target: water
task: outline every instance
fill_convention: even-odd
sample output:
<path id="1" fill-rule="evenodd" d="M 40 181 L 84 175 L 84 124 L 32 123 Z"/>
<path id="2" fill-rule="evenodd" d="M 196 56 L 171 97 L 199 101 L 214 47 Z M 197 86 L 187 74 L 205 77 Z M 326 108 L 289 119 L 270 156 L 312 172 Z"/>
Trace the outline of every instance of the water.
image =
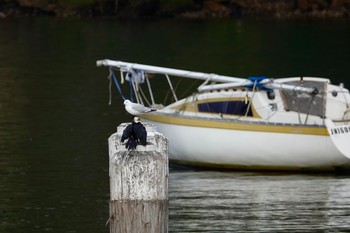
<path id="1" fill-rule="evenodd" d="M 5 19 L 0 21 L 0 211 L 0 232 L 110 232 L 106 223 L 108 217 L 109 185 L 107 139 L 121 122 L 131 121 L 122 106 L 121 100 L 113 90 L 112 106 L 108 106 L 108 69 L 95 67 L 95 60 L 107 58 L 244 77 L 251 75 L 265 75 L 271 77 L 306 75 L 330 77 L 334 83 L 342 82 L 349 88 L 348 65 L 350 54 L 350 21 L 303 22 L 299 21 L 266 22 L 246 21 L 184 21 L 178 20 L 117 22 L 109 19 L 79 19 L 23 18 L 19 19 Z M 350 214 L 349 176 L 323 175 L 304 175 L 199 171 L 171 169 L 170 178 L 170 232 L 304 232 L 316 230 L 327 232 L 340 232 L 350 229 L 345 217 Z M 180 87 L 184 96 L 188 88 Z"/>
<path id="2" fill-rule="evenodd" d="M 347 232 L 350 228 L 348 218 L 350 211 L 350 186 L 349 177 L 321 176 L 313 175 L 313 176 L 290 174 L 275 174 L 208 172 L 178 172 L 174 171 L 169 182 L 173 183 L 170 189 L 171 198 L 170 232 Z"/>

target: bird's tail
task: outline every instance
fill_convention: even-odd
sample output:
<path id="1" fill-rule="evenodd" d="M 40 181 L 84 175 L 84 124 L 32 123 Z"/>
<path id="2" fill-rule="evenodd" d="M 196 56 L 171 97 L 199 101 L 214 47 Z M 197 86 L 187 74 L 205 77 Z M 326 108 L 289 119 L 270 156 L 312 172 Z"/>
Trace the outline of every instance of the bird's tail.
<path id="1" fill-rule="evenodd" d="M 135 139 L 131 139 L 131 137 L 127 142 L 125 146 L 128 150 L 132 150 L 136 149 L 137 144 L 138 144 L 136 140 Z"/>

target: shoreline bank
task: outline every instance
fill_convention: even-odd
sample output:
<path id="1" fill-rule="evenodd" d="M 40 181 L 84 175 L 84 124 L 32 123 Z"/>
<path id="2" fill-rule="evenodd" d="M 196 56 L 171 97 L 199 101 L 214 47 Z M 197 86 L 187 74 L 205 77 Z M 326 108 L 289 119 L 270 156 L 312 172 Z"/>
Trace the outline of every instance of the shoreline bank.
<path id="1" fill-rule="evenodd" d="M 62 0 L 55 1 L 41 0 L 30 1 L 28 0 L 18 0 L 10 1 L 0 0 L 0 18 L 16 17 L 45 16 L 59 17 L 66 18 L 71 17 L 82 18 L 105 17 L 128 18 L 134 19 L 151 17 L 168 18 L 202 19 L 219 18 L 261 18 L 284 19 L 317 19 L 340 18 L 350 18 L 350 0 L 268 0 L 249 0 L 245 1 L 239 0 L 190 0 L 169 0 L 165 1 L 153 0 L 92 0 L 82 1 L 76 0 L 67 2 Z"/>

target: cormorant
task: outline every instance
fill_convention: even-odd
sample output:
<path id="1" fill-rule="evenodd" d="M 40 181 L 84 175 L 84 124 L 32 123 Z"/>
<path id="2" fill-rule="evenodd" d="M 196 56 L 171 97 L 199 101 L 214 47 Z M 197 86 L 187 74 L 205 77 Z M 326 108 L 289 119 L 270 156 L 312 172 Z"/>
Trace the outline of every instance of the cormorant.
<path id="1" fill-rule="evenodd" d="M 134 150 L 138 144 L 145 146 L 146 146 L 147 134 L 146 128 L 141 124 L 140 119 L 139 117 L 134 117 L 132 123 L 127 126 L 123 131 L 123 133 L 121 138 L 121 142 L 124 142 L 127 138 L 128 140 L 125 145 L 125 147 L 129 150 Z"/>

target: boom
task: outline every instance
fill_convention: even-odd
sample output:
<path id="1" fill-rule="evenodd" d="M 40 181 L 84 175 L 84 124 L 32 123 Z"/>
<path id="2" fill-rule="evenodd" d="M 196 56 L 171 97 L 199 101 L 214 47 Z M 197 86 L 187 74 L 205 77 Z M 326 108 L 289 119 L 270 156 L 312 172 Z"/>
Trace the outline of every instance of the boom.
<path id="1" fill-rule="evenodd" d="M 206 73 L 189 71 L 185 70 L 175 69 L 162 67 L 146 65 L 119 61 L 115 61 L 107 59 L 103 60 L 99 60 L 96 62 L 97 66 L 107 66 L 116 67 L 125 71 L 128 71 L 132 69 L 141 70 L 147 73 L 156 73 L 169 75 L 174 76 L 189 78 L 219 82 L 245 82 L 246 80 L 242 78 L 239 78 L 227 76 L 223 76 L 215 74 L 210 74 Z"/>
<path id="2" fill-rule="evenodd" d="M 189 71 L 185 70 L 162 67 L 133 63 L 105 59 L 96 61 L 96 66 L 104 66 L 115 67 L 121 70 L 121 71 L 128 72 L 132 70 L 138 70 L 143 71 L 146 73 L 155 73 L 173 76 L 175 76 L 196 79 L 222 83 L 224 84 L 205 85 L 199 86 L 199 91 L 237 87 L 240 86 L 255 85 L 253 81 L 246 79 L 228 76 L 224 76 L 220 75 Z M 271 79 L 265 79 L 260 82 L 259 80 L 260 87 L 261 86 L 272 89 L 283 89 L 292 90 L 300 92 L 304 92 L 310 94 L 316 94 L 319 92 L 314 88 L 297 86 L 293 85 L 283 84 L 275 82 Z"/>

